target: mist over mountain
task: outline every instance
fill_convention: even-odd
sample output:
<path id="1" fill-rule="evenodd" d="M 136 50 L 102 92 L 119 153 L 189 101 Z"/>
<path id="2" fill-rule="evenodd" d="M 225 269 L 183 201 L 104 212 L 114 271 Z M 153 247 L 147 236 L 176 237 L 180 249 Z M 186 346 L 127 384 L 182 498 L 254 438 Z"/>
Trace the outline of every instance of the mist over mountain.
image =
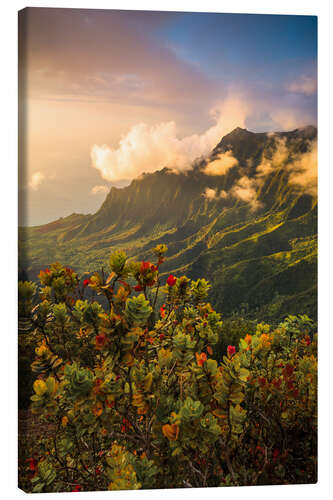
<path id="1" fill-rule="evenodd" d="M 179 276 L 185 274 L 191 278 L 204 277 L 212 282 L 210 300 L 226 317 L 239 308 L 262 319 L 278 319 L 290 313 L 301 313 L 316 317 L 317 236 L 317 166 L 316 162 L 317 130 L 310 126 L 288 132 L 270 133 L 254 133 L 240 127 L 224 136 L 208 157 L 196 160 L 191 169 L 179 171 L 170 167 L 140 176 L 127 187 L 111 189 L 100 209 L 93 215 L 74 214 L 46 225 L 30 228 L 21 228 L 19 232 L 19 260 L 20 274 L 35 278 L 39 269 L 57 260 L 73 267 L 81 273 L 106 268 L 111 249 L 123 248 L 132 258 L 151 259 L 150 248 L 159 242 L 168 244 L 168 259 L 162 270 Z"/>

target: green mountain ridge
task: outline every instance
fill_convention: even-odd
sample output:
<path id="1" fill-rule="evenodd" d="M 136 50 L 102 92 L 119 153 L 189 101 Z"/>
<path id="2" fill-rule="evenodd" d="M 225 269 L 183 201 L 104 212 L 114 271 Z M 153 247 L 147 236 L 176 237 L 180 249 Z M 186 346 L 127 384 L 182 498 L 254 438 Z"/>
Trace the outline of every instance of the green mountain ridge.
<path id="1" fill-rule="evenodd" d="M 250 204 L 232 195 L 233 188 L 239 179 L 245 176 L 251 181 L 257 179 L 257 168 L 264 156 L 269 163 L 278 146 L 278 141 L 283 141 L 289 155 L 288 166 L 294 157 L 309 151 L 317 136 L 317 128 L 311 126 L 291 131 L 272 134 L 252 132 L 239 128 L 224 136 L 208 158 L 197 160 L 189 170 L 177 173 L 168 168 L 149 174 L 144 174 L 123 189 L 112 187 L 101 207 L 94 215 L 73 214 L 46 225 L 19 229 L 19 267 L 21 275 L 35 279 L 40 269 L 57 260 L 76 269 L 80 273 L 106 269 L 110 252 L 122 247 L 133 259 L 151 259 L 150 248 L 159 241 L 168 245 L 168 259 L 162 268 L 164 273 L 185 274 L 192 278 L 204 277 L 212 282 L 210 297 L 212 304 L 227 316 L 240 307 L 251 315 L 271 321 L 293 313 L 301 313 L 316 317 L 317 244 L 317 198 L 289 182 L 290 170 L 285 162 L 275 167 L 256 187 L 255 195 L 258 205 L 255 211 Z M 238 162 L 223 175 L 207 175 L 204 171 L 207 164 L 229 151 Z M 210 199 L 204 196 L 206 188 L 214 189 L 217 196 Z M 223 190 L 228 195 L 222 198 L 217 195 Z"/>

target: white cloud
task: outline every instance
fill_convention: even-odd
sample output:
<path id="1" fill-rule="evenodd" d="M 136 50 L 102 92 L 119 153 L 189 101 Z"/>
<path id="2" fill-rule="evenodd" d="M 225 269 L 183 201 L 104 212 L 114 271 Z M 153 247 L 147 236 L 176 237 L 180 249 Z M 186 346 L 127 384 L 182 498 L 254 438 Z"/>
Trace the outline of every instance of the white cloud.
<path id="1" fill-rule="evenodd" d="M 228 198 L 229 194 L 224 190 L 222 190 L 219 192 L 218 193 L 218 189 L 215 189 L 206 187 L 204 193 L 202 193 L 202 197 L 203 196 L 207 199 L 211 200 L 221 198 L 221 199 L 225 199 Z"/>
<path id="2" fill-rule="evenodd" d="M 208 155 L 224 135 L 238 126 L 244 126 L 249 106 L 242 97 L 229 97 L 224 102 L 218 103 L 210 113 L 216 123 L 200 135 L 196 134 L 179 139 L 177 135 L 177 127 L 174 121 L 160 123 L 151 127 L 144 123 L 140 123 L 132 127 L 128 133 L 120 139 L 118 148 L 113 149 L 107 145 L 93 145 L 91 152 L 92 166 L 98 170 L 103 178 L 109 181 L 128 180 L 135 178 L 144 172 L 152 172 L 167 166 L 181 170 L 189 169 L 194 159 Z"/>
<path id="3" fill-rule="evenodd" d="M 255 210 L 259 208 L 261 204 L 257 199 L 257 183 L 256 179 L 251 179 L 246 176 L 242 176 L 230 190 L 230 194 L 240 200 L 250 204 L 251 210 Z"/>
<path id="4" fill-rule="evenodd" d="M 266 176 L 273 171 L 286 165 L 289 159 L 290 152 L 286 144 L 286 138 L 281 138 L 275 135 L 274 146 L 274 150 L 270 158 L 266 152 L 263 156 L 260 164 L 257 166 L 256 171 L 257 172 L 256 176 L 258 179 Z"/>
<path id="5" fill-rule="evenodd" d="M 91 190 L 91 194 L 96 195 L 94 194 L 102 193 L 106 193 L 110 190 L 109 189 L 106 185 L 95 185 Z"/>
<path id="6" fill-rule="evenodd" d="M 204 170 L 204 174 L 213 176 L 224 175 L 234 166 L 238 163 L 237 159 L 233 157 L 231 150 L 226 152 L 220 154 L 218 158 L 214 160 L 207 164 Z"/>
<path id="7" fill-rule="evenodd" d="M 310 150 L 299 157 L 294 163 L 290 165 L 291 173 L 289 178 L 289 182 L 297 188 L 302 190 L 306 193 L 316 197 L 317 193 L 317 179 L 318 175 L 317 168 L 317 142 L 314 142 Z"/>
<path id="8" fill-rule="evenodd" d="M 217 189 L 214 189 L 206 187 L 204 192 L 203 195 L 206 199 L 211 200 L 217 198 Z"/>
<path id="9" fill-rule="evenodd" d="M 38 171 L 33 174 L 30 181 L 28 185 L 29 185 L 30 188 L 36 191 L 38 190 L 41 184 L 45 179 L 45 175 L 42 172 Z"/>

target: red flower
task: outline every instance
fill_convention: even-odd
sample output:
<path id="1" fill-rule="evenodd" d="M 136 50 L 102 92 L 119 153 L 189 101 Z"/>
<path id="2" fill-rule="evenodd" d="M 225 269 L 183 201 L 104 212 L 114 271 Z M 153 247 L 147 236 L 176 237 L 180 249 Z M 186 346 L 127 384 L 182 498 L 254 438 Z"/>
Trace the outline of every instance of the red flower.
<path id="1" fill-rule="evenodd" d="M 83 282 L 83 286 L 85 287 L 89 285 L 91 282 L 91 280 L 89 279 L 85 279 Z"/>
<path id="2" fill-rule="evenodd" d="M 134 285 L 134 290 L 138 292 L 143 290 L 142 286 L 139 284 L 135 286 Z"/>
<path id="3" fill-rule="evenodd" d="M 81 485 L 77 484 L 72 490 L 72 492 L 77 492 L 81 491 L 82 488 Z"/>
<path id="4" fill-rule="evenodd" d="M 159 340 L 163 340 L 165 336 L 165 334 L 161 333 L 163 334 L 160 334 L 159 338 L 161 339 Z"/>
<path id="5" fill-rule="evenodd" d="M 235 346 L 229 345 L 227 348 L 227 352 L 230 358 L 232 356 L 236 353 L 236 349 Z"/>
<path id="6" fill-rule="evenodd" d="M 102 349 L 104 346 L 106 344 L 107 340 L 106 336 L 104 334 L 100 334 L 95 337 L 96 345 L 96 349 Z"/>
<path id="7" fill-rule="evenodd" d="M 171 287 L 172 287 L 176 284 L 177 278 L 176 279 L 173 275 L 169 275 L 168 279 L 167 280 L 167 284 Z"/>
<path id="8" fill-rule="evenodd" d="M 147 339 L 150 344 L 153 344 L 154 342 L 154 338 L 152 337 L 150 337 Z"/>
<path id="9" fill-rule="evenodd" d="M 29 467 L 30 471 L 34 472 L 36 470 L 37 464 L 37 460 L 33 458 L 29 458 L 28 460 L 27 458 L 27 462 L 29 462 Z"/>
<path id="10" fill-rule="evenodd" d="M 96 475 L 100 475 L 101 473 L 101 469 L 98 467 L 96 467 L 95 471 Z"/>
<path id="11" fill-rule="evenodd" d="M 140 271 L 143 272 L 151 268 L 152 264 L 150 262 L 146 262 L 144 260 L 141 264 L 141 268 Z"/>
<path id="12" fill-rule="evenodd" d="M 164 318 L 166 314 L 165 305 L 166 304 L 163 304 L 160 309 L 160 314 L 162 318 Z"/>

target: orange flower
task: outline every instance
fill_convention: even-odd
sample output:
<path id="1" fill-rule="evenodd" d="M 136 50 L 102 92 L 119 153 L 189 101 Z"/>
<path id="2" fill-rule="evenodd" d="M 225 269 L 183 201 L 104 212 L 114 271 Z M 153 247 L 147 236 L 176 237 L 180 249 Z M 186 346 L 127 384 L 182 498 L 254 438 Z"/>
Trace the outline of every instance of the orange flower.
<path id="1" fill-rule="evenodd" d="M 211 346 L 207 346 L 207 351 L 211 356 L 213 354 L 213 350 Z"/>
<path id="2" fill-rule="evenodd" d="M 247 334 L 244 339 L 245 341 L 248 345 L 251 344 L 252 338 L 252 336 L 248 334 Z"/>
<path id="3" fill-rule="evenodd" d="M 68 418 L 67 416 L 63 416 L 61 422 L 63 427 L 66 427 L 68 423 Z"/>
<path id="4" fill-rule="evenodd" d="M 101 402 L 97 402 L 97 403 L 93 408 L 92 410 L 95 416 L 97 416 L 97 417 L 101 415 L 103 411 L 103 406 Z"/>
<path id="5" fill-rule="evenodd" d="M 175 441 L 178 439 L 179 431 L 179 426 L 176 424 L 164 424 L 162 428 L 163 435 L 169 439 L 171 441 Z"/>
<path id="6" fill-rule="evenodd" d="M 198 366 L 203 366 L 203 365 L 207 360 L 207 355 L 204 353 L 200 353 L 202 354 L 195 353 Z"/>

